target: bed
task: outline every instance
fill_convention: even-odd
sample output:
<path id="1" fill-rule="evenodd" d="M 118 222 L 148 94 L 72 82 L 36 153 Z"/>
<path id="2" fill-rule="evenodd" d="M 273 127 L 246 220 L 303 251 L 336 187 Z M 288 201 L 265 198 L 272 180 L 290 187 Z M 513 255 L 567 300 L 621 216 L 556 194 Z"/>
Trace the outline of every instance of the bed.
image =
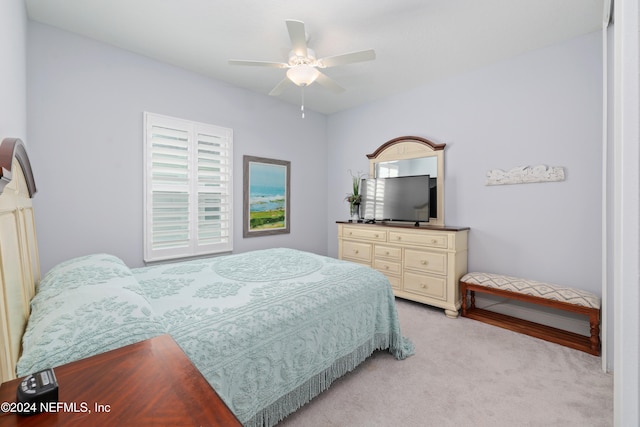
<path id="1" fill-rule="evenodd" d="M 380 272 L 356 264 L 293 249 L 279 248 L 129 269 L 122 260 L 111 254 L 93 254 L 69 260 L 57 265 L 40 280 L 32 201 L 36 189 L 26 151 L 20 140 L 10 139 L 0 144 L 0 192 L 0 261 L 2 288 L 0 305 L 2 350 L 0 371 L 3 381 L 48 367 L 56 366 L 166 333 L 170 334 L 242 423 L 246 426 L 272 426 L 329 387 L 333 381 L 355 368 L 376 350 L 387 350 L 400 360 L 414 353 L 411 342 L 402 336 L 390 283 Z"/>

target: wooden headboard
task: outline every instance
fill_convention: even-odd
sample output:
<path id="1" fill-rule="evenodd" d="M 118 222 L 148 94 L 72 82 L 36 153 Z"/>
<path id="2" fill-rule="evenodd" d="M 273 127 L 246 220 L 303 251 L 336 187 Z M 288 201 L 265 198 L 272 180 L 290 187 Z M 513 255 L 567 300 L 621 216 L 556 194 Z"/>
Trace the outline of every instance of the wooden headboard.
<path id="1" fill-rule="evenodd" d="M 0 358 L 0 383 L 15 378 L 15 368 L 21 349 L 21 340 L 28 319 L 30 308 L 30 301 L 34 294 L 36 286 L 40 279 L 40 274 L 32 198 L 36 191 L 35 183 L 26 150 L 22 141 L 16 138 L 6 138 L 0 144 Z"/>

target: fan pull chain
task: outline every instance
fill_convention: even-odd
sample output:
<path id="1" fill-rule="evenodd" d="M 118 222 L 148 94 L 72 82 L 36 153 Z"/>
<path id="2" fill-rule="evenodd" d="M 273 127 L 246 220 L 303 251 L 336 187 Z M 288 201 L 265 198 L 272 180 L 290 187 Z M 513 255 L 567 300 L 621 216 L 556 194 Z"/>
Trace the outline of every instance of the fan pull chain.
<path id="1" fill-rule="evenodd" d="M 301 116 L 304 120 L 305 117 L 304 110 L 304 86 L 301 86 Z"/>

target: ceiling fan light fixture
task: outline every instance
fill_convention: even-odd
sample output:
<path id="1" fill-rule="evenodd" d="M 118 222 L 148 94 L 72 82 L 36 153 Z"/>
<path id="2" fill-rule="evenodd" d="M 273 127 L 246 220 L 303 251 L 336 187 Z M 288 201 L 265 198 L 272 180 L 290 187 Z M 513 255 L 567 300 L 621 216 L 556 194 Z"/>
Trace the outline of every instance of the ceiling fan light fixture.
<path id="1" fill-rule="evenodd" d="M 320 73 L 316 68 L 309 65 L 304 64 L 300 64 L 290 68 L 286 73 L 287 77 L 295 84 L 302 87 L 307 86 L 314 82 L 318 77 Z"/>

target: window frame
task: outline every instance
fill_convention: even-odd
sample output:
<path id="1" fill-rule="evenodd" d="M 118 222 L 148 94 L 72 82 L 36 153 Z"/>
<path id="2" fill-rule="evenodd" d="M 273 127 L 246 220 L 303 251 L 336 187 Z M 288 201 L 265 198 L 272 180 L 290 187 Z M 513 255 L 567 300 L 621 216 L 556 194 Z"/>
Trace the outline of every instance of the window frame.
<path id="1" fill-rule="evenodd" d="M 147 112 L 143 113 L 144 142 L 143 160 L 144 164 L 144 239 L 144 259 L 145 263 L 167 260 L 200 256 L 233 251 L 233 129 Z M 159 232 L 154 232 L 154 194 L 167 193 L 174 192 L 178 195 L 188 194 L 188 202 L 183 205 L 187 210 L 187 221 L 182 220 L 183 225 L 187 223 L 186 236 L 180 242 L 159 247 L 158 238 Z M 186 144 L 186 151 L 181 152 L 186 155 L 185 165 L 178 165 L 186 168 L 186 181 L 179 179 L 172 183 L 169 179 L 154 179 L 161 167 L 154 167 L 154 153 L 158 154 L 160 149 L 153 145 L 160 140 L 153 136 L 161 135 L 161 140 L 166 142 L 170 149 L 178 150 Z M 211 209 L 205 202 L 214 203 L 218 219 L 208 223 L 202 210 Z M 203 225 L 213 226 L 213 237 L 206 239 Z M 186 139 L 176 137 L 177 142 L 173 146 L 167 137 L 170 133 L 177 135 L 184 135 Z M 211 173 L 212 164 L 221 170 L 219 174 Z M 184 236 L 185 230 L 169 233 Z M 211 161 L 212 153 L 217 149 L 219 155 L 212 155 L 217 160 Z M 209 200 L 205 200 L 206 195 L 210 195 Z M 213 145 L 207 142 L 216 141 Z M 215 236 L 218 229 L 219 236 Z M 207 161 L 210 167 L 206 168 Z"/>

